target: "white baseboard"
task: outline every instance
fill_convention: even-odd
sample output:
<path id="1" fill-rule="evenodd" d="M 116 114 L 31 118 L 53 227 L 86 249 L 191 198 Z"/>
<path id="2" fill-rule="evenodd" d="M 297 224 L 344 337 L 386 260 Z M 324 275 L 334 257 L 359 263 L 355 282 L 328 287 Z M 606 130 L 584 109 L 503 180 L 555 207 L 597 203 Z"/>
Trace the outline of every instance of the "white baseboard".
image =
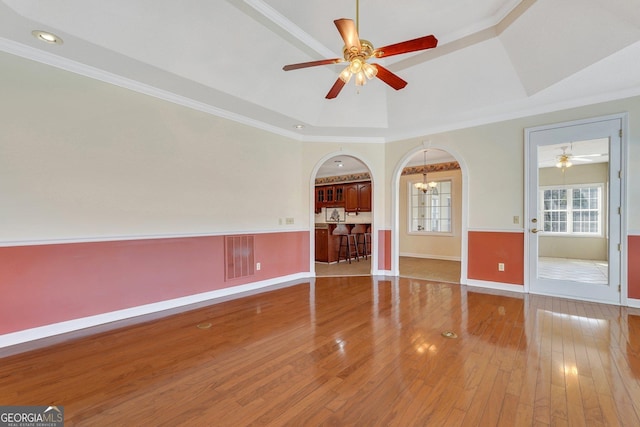
<path id="1" fill-rule="evenodd" d="M 640 308 L 640 300 L 638 299 L 627 298 L 627 306 L 630 307 L 636 308 Z"/>
<path id="2" fill-rule="evenodd" d="M 467 286 L 471 286 L 484 288 L 497 290 L 514 292 L 519 293 L 524 293 L 524 286 L 516 284 L 507 284 L 503 283 L 486 281 L 471 279 L 467 279 L 466 284 Z"/>
<path id="3" fill-rule="evenodd" d="M 377 270 L 371 273 L 374 276 L 393 276 L 393 274 L 391 270 Z"/>
<path id="4" fill-rule="evenodd" d="M 446 260 L 449 261 L 461 261 L 461 257 L 457 256 L 451 256 L 433 255 L 429 254 L 407 253 L 400 253 L 401 258 L 402 257 L 408 257 L 426 259 Z"/>
<path id="5" fill-rule="evenodd" d="M 11 333 L 0 335 L 0 349 L 11 346 L 73 332 L 88 328 L 93 328 L 110 323 L 152 314 L 205 302 L 211 304 L 229 299 L 234 296 L 238 297 L 265 290 L 265 288 L 282 287 L 294 285 L 296 280 L 307 279 L 314 276 L 310 273 L 298 273 L 295 274 L 212 291 L 173 299 L 115 311 L 38 327 Z"/>

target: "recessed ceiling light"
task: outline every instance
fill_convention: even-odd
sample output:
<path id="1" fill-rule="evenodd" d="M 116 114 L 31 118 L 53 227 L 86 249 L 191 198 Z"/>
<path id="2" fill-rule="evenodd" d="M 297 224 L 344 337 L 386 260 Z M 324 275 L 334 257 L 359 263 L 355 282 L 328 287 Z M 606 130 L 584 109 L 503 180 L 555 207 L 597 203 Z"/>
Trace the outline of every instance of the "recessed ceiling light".
<path id="1" fill-rule="evenodd" d="M 293 126 L 295 129 L 303 129 L 305 126 L 301 124 L 297 124 Z"/>
<path id="2" fill-rule="evenodd" d="M 33 30 L 31 34 L 39 40 L 49 44 L 55 44 L 59 45 L 63 44 L 63 40 L 58 36 L 52 33 L 45 31 L 37 30 Z"/>

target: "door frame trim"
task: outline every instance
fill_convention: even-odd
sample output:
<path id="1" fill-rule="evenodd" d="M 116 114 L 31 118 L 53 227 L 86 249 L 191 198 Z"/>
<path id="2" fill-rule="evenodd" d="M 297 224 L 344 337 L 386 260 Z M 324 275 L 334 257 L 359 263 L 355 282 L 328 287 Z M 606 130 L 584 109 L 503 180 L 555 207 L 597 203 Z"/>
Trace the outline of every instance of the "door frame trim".
<path id="1" fill-rule="evenodd" d="M 532 127 L 524 129 L 524 233 L 524 293 L 531 293 L 529 276 L 530 272 L 530 234 L 528 229 L 531 218 L 529 217 L 530 179 L 531 168 L 529 155 L 530 143 L 530 135 L 534 132 L 581 125 L 610 120 L 621 120 L 622 136 L 620 142 L 620 167 L 622 175 L 620 181 L 620 229 L 620 270 L 619 274 L 621 287 L 619 305 L 628 306 L 628 274 L 627 247 L 628 237 L 627 214 L 627 180 L 629 120 L 627 112 L 614 114 Z"/>

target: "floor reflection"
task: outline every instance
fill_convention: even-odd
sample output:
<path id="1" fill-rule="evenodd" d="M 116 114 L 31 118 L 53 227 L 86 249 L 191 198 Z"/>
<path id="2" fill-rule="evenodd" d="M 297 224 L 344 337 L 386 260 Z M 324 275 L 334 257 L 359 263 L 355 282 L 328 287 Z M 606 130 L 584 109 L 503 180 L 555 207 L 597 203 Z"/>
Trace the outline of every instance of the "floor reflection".
<path id="1" fill-rule="evenodd" d="M 635 378 L 640 378 L 640 313 L 636 315 L 629 314 L 627 317 L 627 322 L 628 330 L 626 335 L 627 339 L 626 346 L 626 350 L 627 360 L 631 371 Z"/>
<path id="2" fill-rule="evenodd" d="M 525 328 L 524 295 L 510 295 L 473 291 L 466 292 L 467 316 L 466 331 L 471 335 L 478 336 L 481 340 L 493 345 L 521 350 L 527 349 L 527 338 Z M 495 334 L 495 329 L 499 331 L 499 335 Z"/>

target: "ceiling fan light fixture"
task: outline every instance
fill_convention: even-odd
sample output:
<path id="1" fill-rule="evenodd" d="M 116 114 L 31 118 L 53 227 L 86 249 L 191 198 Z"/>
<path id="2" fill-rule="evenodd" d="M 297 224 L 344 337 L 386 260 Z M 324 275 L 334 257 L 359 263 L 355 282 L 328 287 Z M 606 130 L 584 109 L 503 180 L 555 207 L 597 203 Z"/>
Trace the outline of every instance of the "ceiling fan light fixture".
<path id="1" fill-rule="evenodd" d="M 356 86 L 363 86 L 366 84 L 367 80 L 364 72 L 362 71 L 361 71 L 356 74 Z"/>
<path id="2" fill-rule="evenodd" d="M 358 74 L 362 69 L 363 65 L 363 61 L 359 58 L 355 58 L 350 62 L 349 69 L 352 74 Z"/>
<path id="3" fill-rule="evenodd" d="M 564 169 L 565 168 L 571 167 L 573 164 L 570 160 L 568 155 L 564 154 L 558 158 L 558 162 L 556 163 L 556 167 Z"/>
<path id="4" fill-rule="evenodd" d="M 368 63 L 364 63 L 363 67 L 363 71 L 365 75 L 369 80 L 375 77 L 376 76 L 378 71 L 377 68 L 372 65 Z"/>
<path id="5" fill-rule="evenodd" d="M 349 82 L 351 78 L 353 73 L 350 70 L 350 66 L 348 66 L 340 73 L 339 77 L 345 84 Z"/>

